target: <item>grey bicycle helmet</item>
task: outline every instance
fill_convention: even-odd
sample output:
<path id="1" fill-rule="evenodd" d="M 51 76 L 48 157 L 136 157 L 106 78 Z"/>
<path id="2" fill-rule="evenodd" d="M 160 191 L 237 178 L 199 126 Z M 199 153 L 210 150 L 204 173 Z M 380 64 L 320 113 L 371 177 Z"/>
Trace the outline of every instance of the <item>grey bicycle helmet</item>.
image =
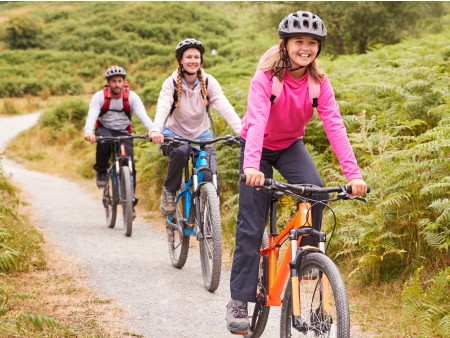
<path id="1" fill-rule="evenodd" d="M 280 39 L 284 39 L 294 35 L 302 34 L 311 36 L 318 39 L 321 42 L 325 40 L 327 36 L 327 31 L 325 26 L 322 20 L 317 16 L 308 11 L 297 11 L 288 15 L 280 22 L 278 30 L 278 35 Z"/>
<path id="2" fill-rule="evenodd" d="M 199 50 L 201 55 L 202 61 L 203 59 L 203 55 L 205 51 L 204 45 L 199 41 L 193 38 L 189 38 L 179 42 L 175 50 L 176 60 L 180 61 L 185 50 L 189 49 L 190 48 L 195 48 Z"/>
<path id="3" fill-rule="evenodd" d="M 105 79 L 108 80 L 112 77 L 115 76 L 121 76 L 124 80 L 126 77 L 126 73 L 125 69 L 119 66 L 110 66 L 112 67 L 108 68 L 105 74 Z"/>

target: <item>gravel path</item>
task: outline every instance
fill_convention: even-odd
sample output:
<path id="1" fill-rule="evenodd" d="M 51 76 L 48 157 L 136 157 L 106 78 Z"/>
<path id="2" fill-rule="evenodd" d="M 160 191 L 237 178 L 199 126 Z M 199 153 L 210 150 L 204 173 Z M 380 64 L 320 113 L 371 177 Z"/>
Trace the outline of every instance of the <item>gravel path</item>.
<path id="1" fill-rule="evenodd" d="M 229 267 L 225 266 L 221 278 L 221 284 L 214 294 L 204 289 L 196 240 L 192 239 L 193 243 L 185 267 L 180 270 L 172 267 L 168 253 L 166 235 L 160 226 L 153 226 L 139 219 L 134 221 L 132 237 L 124 237 L 121 219 L 119 218 L 114 229 L 106 228 L 103 209 L 99 196 L 96 200 L 80 186 L 72 182 L 45 174 L 25 169 L 18 164 L 4 158 L 1 163 L 7 175 L 11 175 L 13 182 L 24 190 L 44 227 L 43 232 L 48 239 L 58 244 L 64 252 L 81 260 L 81 268 L 88 272 L 88 285 L 95 290 L 116 300 L 128 315 L 127 319 L 134 331 L 146 337 L 158 338 L 163 337 L 220 337 L 233 337 L 228 332 L 225 325 L 225 307 L 229 298 Z M 0 118 L 0 152 L 3 151 L 4 145 L 17 134 L 35 124 L 40 114 L 29 115 L 9 118 Z M 277 321 L 274 319 L 273 331 L 268 330 L 265 337 L 276 337 L 278 333 Z"/>
<path id="2" fill-rule="evenodd" d="M 161 338 L 184 337 L 188 338 L 199 337 L 233 337 L 228 332 L 225 325 L 225 306 L 229 299 L 229 265 L 225 265 L 222 273 L 220 286 L 215 293 L 209 293 L 203 286 L 200 262 L 196 242 L 193 238 L 190 253 L 185 267 L 181 270 L 172 267 L 168 253 L 166 235 L 161 227 L 147 223 L 137 217 L 133 225 L 133 233 L 131 237 L 124 237 L 121 219 L 119 218 L 115 229 L 108 229 L 105 224 L 103 208 L 100 199 L 100 191 L 97 199 L 78 185 L 69 181 L 26 169 L 4 157 L 1 162 L 6 174 L 11 176 L 13 182 L 24 190 L 44 227 L 43 231 L 46 238 L 57 244 L 66 253 L 82 261 L 81 268 L 88 272 L 87 283 L 94 290 L 116 300 L 125 311 L 127 318 L 121 318 L 129 323 L 134 332 L 139 332 L 144 337 Z M 2 152 L 6 143 L 16 135 L 34 125 L 39 117 L 39 113 L 9 118 L 0 118 L 0 152 Z M 279 308 L 272 308 L 268 326 L 264 335 L 271 338 L 279 336 Z M 361 336 L 356 327 L 351 337 L 368 337 L 367 333 Z"/>

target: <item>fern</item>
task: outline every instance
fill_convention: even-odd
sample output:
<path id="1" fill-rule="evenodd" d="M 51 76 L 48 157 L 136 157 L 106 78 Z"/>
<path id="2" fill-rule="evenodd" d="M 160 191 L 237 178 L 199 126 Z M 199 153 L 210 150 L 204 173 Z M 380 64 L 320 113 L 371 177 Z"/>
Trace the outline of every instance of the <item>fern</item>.
<path id="1" fill-rule="evenodd" d="M 405 324 L 411 327 L 411 332 L 416 332 L 418 337 L 447 337 L 450 326 L 450 266 L 440 272 L 424 283 L 422 284 L 420 276 L 423 269 L 417 269 L 414 275 L 409 281 L 403 291 L 402 297 L 403 305 L 402 317 Z"/>

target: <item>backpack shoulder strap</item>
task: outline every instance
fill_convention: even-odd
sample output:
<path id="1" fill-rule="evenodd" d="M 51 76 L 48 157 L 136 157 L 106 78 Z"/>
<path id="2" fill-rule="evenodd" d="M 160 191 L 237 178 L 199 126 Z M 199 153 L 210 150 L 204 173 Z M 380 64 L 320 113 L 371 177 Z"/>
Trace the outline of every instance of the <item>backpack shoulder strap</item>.
<path id="1" fill-rule="evenodd" d="M 129 101 L 129 95 L 130 91 L 128 83 L 125 80 L 122 94 L 123 106 L 124 112 L 130 120 L 131 122 L 131 109 Z"/>
<path id="2" fill-rule="evenodd" d="M 312 76 L 308 73 L 308 86 L 309 96 L 311 100 L 312 104 L 312 107 L 315 108 L 318 106 L 318 98 L 320 95 L 320 84 L 315 81 Z"/>
<path id="3" fill-rule="evenodd" d="M 207 95 L 208 105 L 206 107 L 206 111 L 210 121 L 211 127 L 213 132 L 213 136 L 215 139 L 216 135 L 216 132 L 214 124 L 210 111 L 209 99 L 209 95 Z M 208 82 L 209 78 L 207 75 L 205 81 L 206 89 L 208 89 Z"/>
<path id="4" fill-rule="evenodd" d="M 173 79 L 174 88 L 173 97 L 173 101 L 169 115 L 172 115 L 173 111 L 175 110 L 177 101 L 178 101 L 177 90 L 176 85 L 177 85 L 175 80 L 173 78 L 172 81 Z"/>
<path id="5" fill-rule="evenodd" d="M 110 87 L 107 85 L 105 85 L 103 89 L 104 97 L 104 102 L 100 112 L 99 117 L 105 114 L 109 109 L 110 104 L 111 100 L 111 94 Z"/>

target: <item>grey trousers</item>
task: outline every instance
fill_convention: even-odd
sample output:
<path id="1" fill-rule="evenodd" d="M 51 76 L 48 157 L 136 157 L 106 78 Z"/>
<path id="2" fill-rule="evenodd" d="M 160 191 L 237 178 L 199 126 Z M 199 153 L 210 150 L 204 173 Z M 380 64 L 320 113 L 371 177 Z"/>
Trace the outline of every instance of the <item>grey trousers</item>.
<path id="1" fill-rule="evenodd" d="M 271 199 L 270 195 L 262 190 L 258 191 L 244 183 L 240 183 L 239 204 L 235 238 L 236 240 L 230 280 L 231 299 L 251 302 L 255 302 L 262 237 L 266 226 Z M 322 181 L 316 168 L 312 158 L 305 147 L 302 140 L 299 140 L 286 149 L 274 151 L 263 148 L 260 167 L 266 178 L 273 178 L 273 168 L 277 169 L 290 184 L 310 184 L 322 186 Z M 313 227 L 320 231 L 324 205 L 316 204 L 312 209 Z M 310 237 L 303 237 L 300 245 L 312 245 L 317 246 L 317 241 Z M 241 140 L 240 170 L 243 174 L 242 169 L 245 145 L 245 141 Z M 325 194 L 320 196 L 314 195 L 318 200 L 327 200 L 329 195 Z"/>

